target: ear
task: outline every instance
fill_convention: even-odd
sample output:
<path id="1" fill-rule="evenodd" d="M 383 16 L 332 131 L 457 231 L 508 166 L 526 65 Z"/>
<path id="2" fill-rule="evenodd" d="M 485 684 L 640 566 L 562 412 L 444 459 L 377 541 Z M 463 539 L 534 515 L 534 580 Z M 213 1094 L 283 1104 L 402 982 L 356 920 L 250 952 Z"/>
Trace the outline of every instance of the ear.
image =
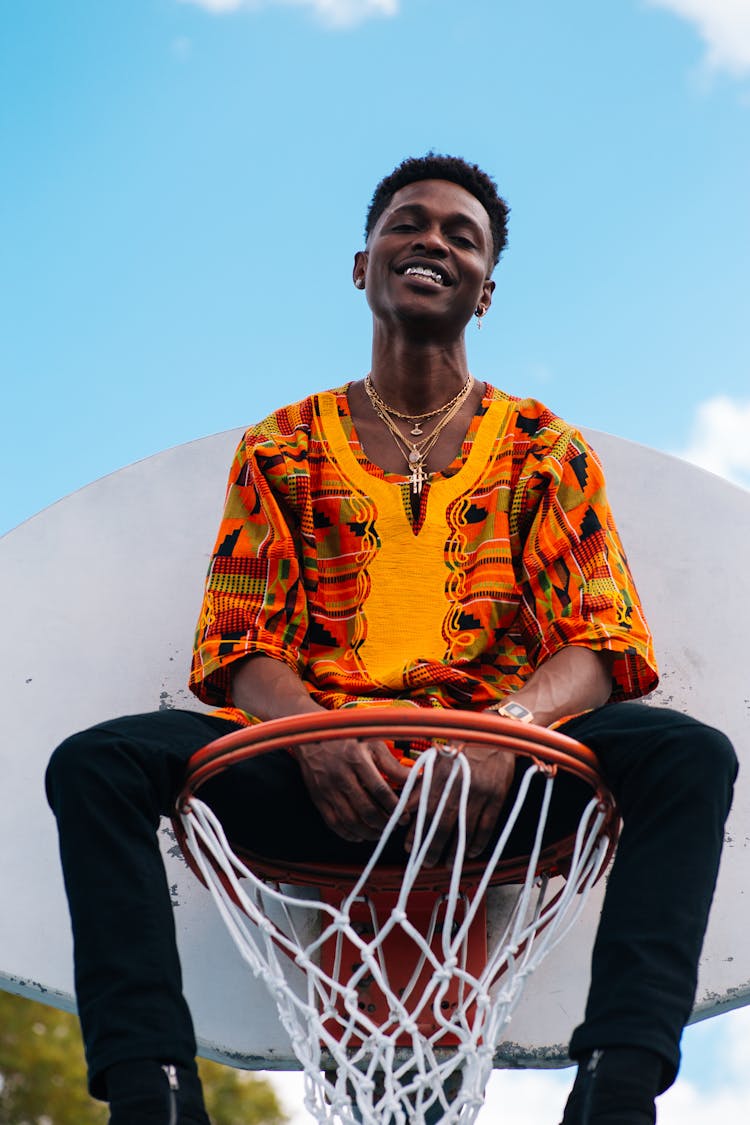
<path id="1" fill-rule="evenodd" d="M 483 283 L 482 294 L 479 304 L 480 303 L 486 312 L 489 308 L 492 302 L 492 295 L 495 289 L 496 283 L 488 277 Z"/>
<path id="2" fill-rule="evenodd" d="M 354 256 L 353 277 L 354 286 L 361 290 L 365 288 L 366 275 L 368 258 L 367 251 L 357 251 Z"/>

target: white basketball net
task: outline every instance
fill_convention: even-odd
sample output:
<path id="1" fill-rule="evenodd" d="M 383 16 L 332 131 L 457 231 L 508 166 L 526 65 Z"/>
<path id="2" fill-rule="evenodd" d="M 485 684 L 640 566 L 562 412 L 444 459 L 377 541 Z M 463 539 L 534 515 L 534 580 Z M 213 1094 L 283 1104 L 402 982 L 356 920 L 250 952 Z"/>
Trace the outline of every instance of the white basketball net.
<path id="1" fill-rule="evenodd" d="M 567 879 L 556 896 L 547 895 L 548 876 L 535 877 L 555 777 L 532 760 L 527 768 L 517 798 L 478 885 L 468 891 L 462 889 L 470 767 L 465 756 L 456 752 L 435 813 L 428 812 L 429 790 L 437 756 L 447 751 L 433 747 L 419 757 L 420 770 L 413 769 L 373 856 L 336 908 L 314 897 L 314 891 L 263 882 L 233 852 L 217 818 L 204 802 L 191 796 L 182 814 L 187 844 L 241 954 L 255 975 L 264 979 L 305 1074 L 305 1105 L 318 1121 L 375 1125 L 470 1124 L 481 1108 L 496 1046 L 521 996 L 526 979 L 575 922 L 606 858 L 608 838 L 599 833 L 606 814 L 594 796 L 582 814 Z M 529 792 L 534 775 L 547 773 L 536 835 L 524 883 L 503 890 L 503 917 L 489 941 L 487 960 L 478 976 L 467 970 L 467 935 Z M 456 856 L 446 891 L 437 897 L 428 932 L 422 934 L 409 920 L 409 901 L 449 793 L 456 786 L 460 797 Z M 388 917 L 377 917 L 368 889 L 372 874 L 421 774 L 422 783 L 413 849 L 406 858 L 401 889 Z M 414 948 L 414 972 L 399 996 L 392 988 L 382 943 L 399 926 Z M 376 1024 L 362 1001 L 362 986 L 373 979 L 387 1000 L 388 1016 Z M 372 934 L 352 924 L 351 913 L 364 902 L 372 919 Z M 329 941 L 335 942 L 334 971 L 321 968 L 321 948 Z M 425 1014 L 435 1031 L 427 1035 L 418 1026 Z"/>

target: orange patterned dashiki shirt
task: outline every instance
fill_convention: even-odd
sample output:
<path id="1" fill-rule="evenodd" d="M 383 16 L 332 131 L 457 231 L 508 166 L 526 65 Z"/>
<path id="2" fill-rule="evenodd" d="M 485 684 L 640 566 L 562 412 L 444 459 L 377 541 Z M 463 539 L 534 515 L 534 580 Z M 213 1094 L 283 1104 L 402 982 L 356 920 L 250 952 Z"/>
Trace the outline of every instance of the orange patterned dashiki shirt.
<path id="1" fill-rule="evenodd" d="M 226 504 L 209 572 L 197 632 L 189 686 L 205 702 L 220 708 L 219 714 L 244 725 L 258 720 L 232 706 L 230 672 L 233 661 L 257 652 L 284 661 L 299 674 L 315 701 L 326 708 L 405 701 L 422 706 L 480 709 L 521 687 L 537 665 L 567 644 L 614 652 L 612 699 L 637 698 L 654 688 L 657 676 L 651 638 L 608 505 L 600 462 L 580 434 L 535 400 L 514 398 L 488 385 L 457 459 L 442 473 L 432 474 L 422 491 L 419 513 L 413 515 L 408 475 L 386 474 L 367 459 L 352 423 L 345 387 L 321 393 L 277 411 L 244 434 L 231 468 Z"/>

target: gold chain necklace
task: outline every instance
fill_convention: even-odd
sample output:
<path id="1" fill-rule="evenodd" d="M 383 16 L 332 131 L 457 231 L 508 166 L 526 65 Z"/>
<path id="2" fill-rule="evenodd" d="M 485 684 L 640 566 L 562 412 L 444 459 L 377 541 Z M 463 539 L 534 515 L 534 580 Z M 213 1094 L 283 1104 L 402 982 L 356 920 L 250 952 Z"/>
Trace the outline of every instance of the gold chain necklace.
<path id="1" fill-rule="evenodd" d="M 416 424 L 409 432 L 414 436 L 420 436 L 423 432 L 420 426 L 420 422 L 436 416 L 449 410 L 456 401 L 463 400 L 473 382 L 472 375 L 468 374 L 466 382 L 452 399 L 442 406 L 431 411 L 418 414 L 410 414 L 402 413 L 387 404 L 379 395 L 372 381 L 371 372 L 365 378 L 365 389 L 373 404 L 377 403 L 381 410 L 391 416 L 407 421 L 412 421 Z"/>
<path id="2" fill-rule="evenodd" d="M 473 384 L 473 378 L 471 374 L 461 391 L 445 407 L 446 412 L 436 425 L 434 430 L 420 441 L 414 442 L 402 434 L 388 412 L 388 408 L 372 386 L 365 380 L 365 390 L 376 413 L 387 427 L 400 451 L 404 457 L 410 470 L 410 483 L 413 494 L 420 495 L 427 475 L 424 468 L 426 459 L 442 431 L 459 411 Z"/>

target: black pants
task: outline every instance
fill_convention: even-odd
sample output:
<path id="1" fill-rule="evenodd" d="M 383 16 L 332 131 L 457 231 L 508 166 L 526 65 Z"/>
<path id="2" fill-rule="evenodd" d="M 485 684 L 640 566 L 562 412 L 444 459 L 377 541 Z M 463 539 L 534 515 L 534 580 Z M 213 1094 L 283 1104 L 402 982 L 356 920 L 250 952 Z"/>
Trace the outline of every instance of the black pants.
<path id="1" fill-rule="evenodd" d="M 102 1096 L 101 1072 L 117 1061 L 150 1057 L 192 1066 L 196 1048 L 191 1017 L 183 996 L 169 890 L 156 838 L 160 815 L 169 815 L 189 757 L 200 746 L 235 727 L 225 720 L 188 711 L 165 711 L 113 720 L 68 738 L 54 753 L 47 772 L 47 795 L 58 822 L 62 863 L 74 935 L 76 991 L 93 1095 Z M 679 1064 L 679 1041 L 693 1003 L 699 957 L 716 878 L 737 761 L 726 736 L 677 712 L 631 703 L 610 705 L 571 721 L 562 729 L 595 751 L 621 810 L 625 826 L 611 873 L 593 955 L 592 979 L 585 1019 L 572 1036 L 571 1058 L 598 1046 L 636 1045 L 656 1051 L 665 1061 L 665 1086 L 671 1084 Z M 219 813 L 230 838 L 257 852 L 283 858 L 364 860 L 372 846 L 346 844 L 329 831 L 309 799 L 293 757 L 280 750 L 232 768 L 202 787 L 201 796 Z M 558 789 L 553 820 L 562 830 L 577 817 L 582 795 L 573 782 Z"/>

